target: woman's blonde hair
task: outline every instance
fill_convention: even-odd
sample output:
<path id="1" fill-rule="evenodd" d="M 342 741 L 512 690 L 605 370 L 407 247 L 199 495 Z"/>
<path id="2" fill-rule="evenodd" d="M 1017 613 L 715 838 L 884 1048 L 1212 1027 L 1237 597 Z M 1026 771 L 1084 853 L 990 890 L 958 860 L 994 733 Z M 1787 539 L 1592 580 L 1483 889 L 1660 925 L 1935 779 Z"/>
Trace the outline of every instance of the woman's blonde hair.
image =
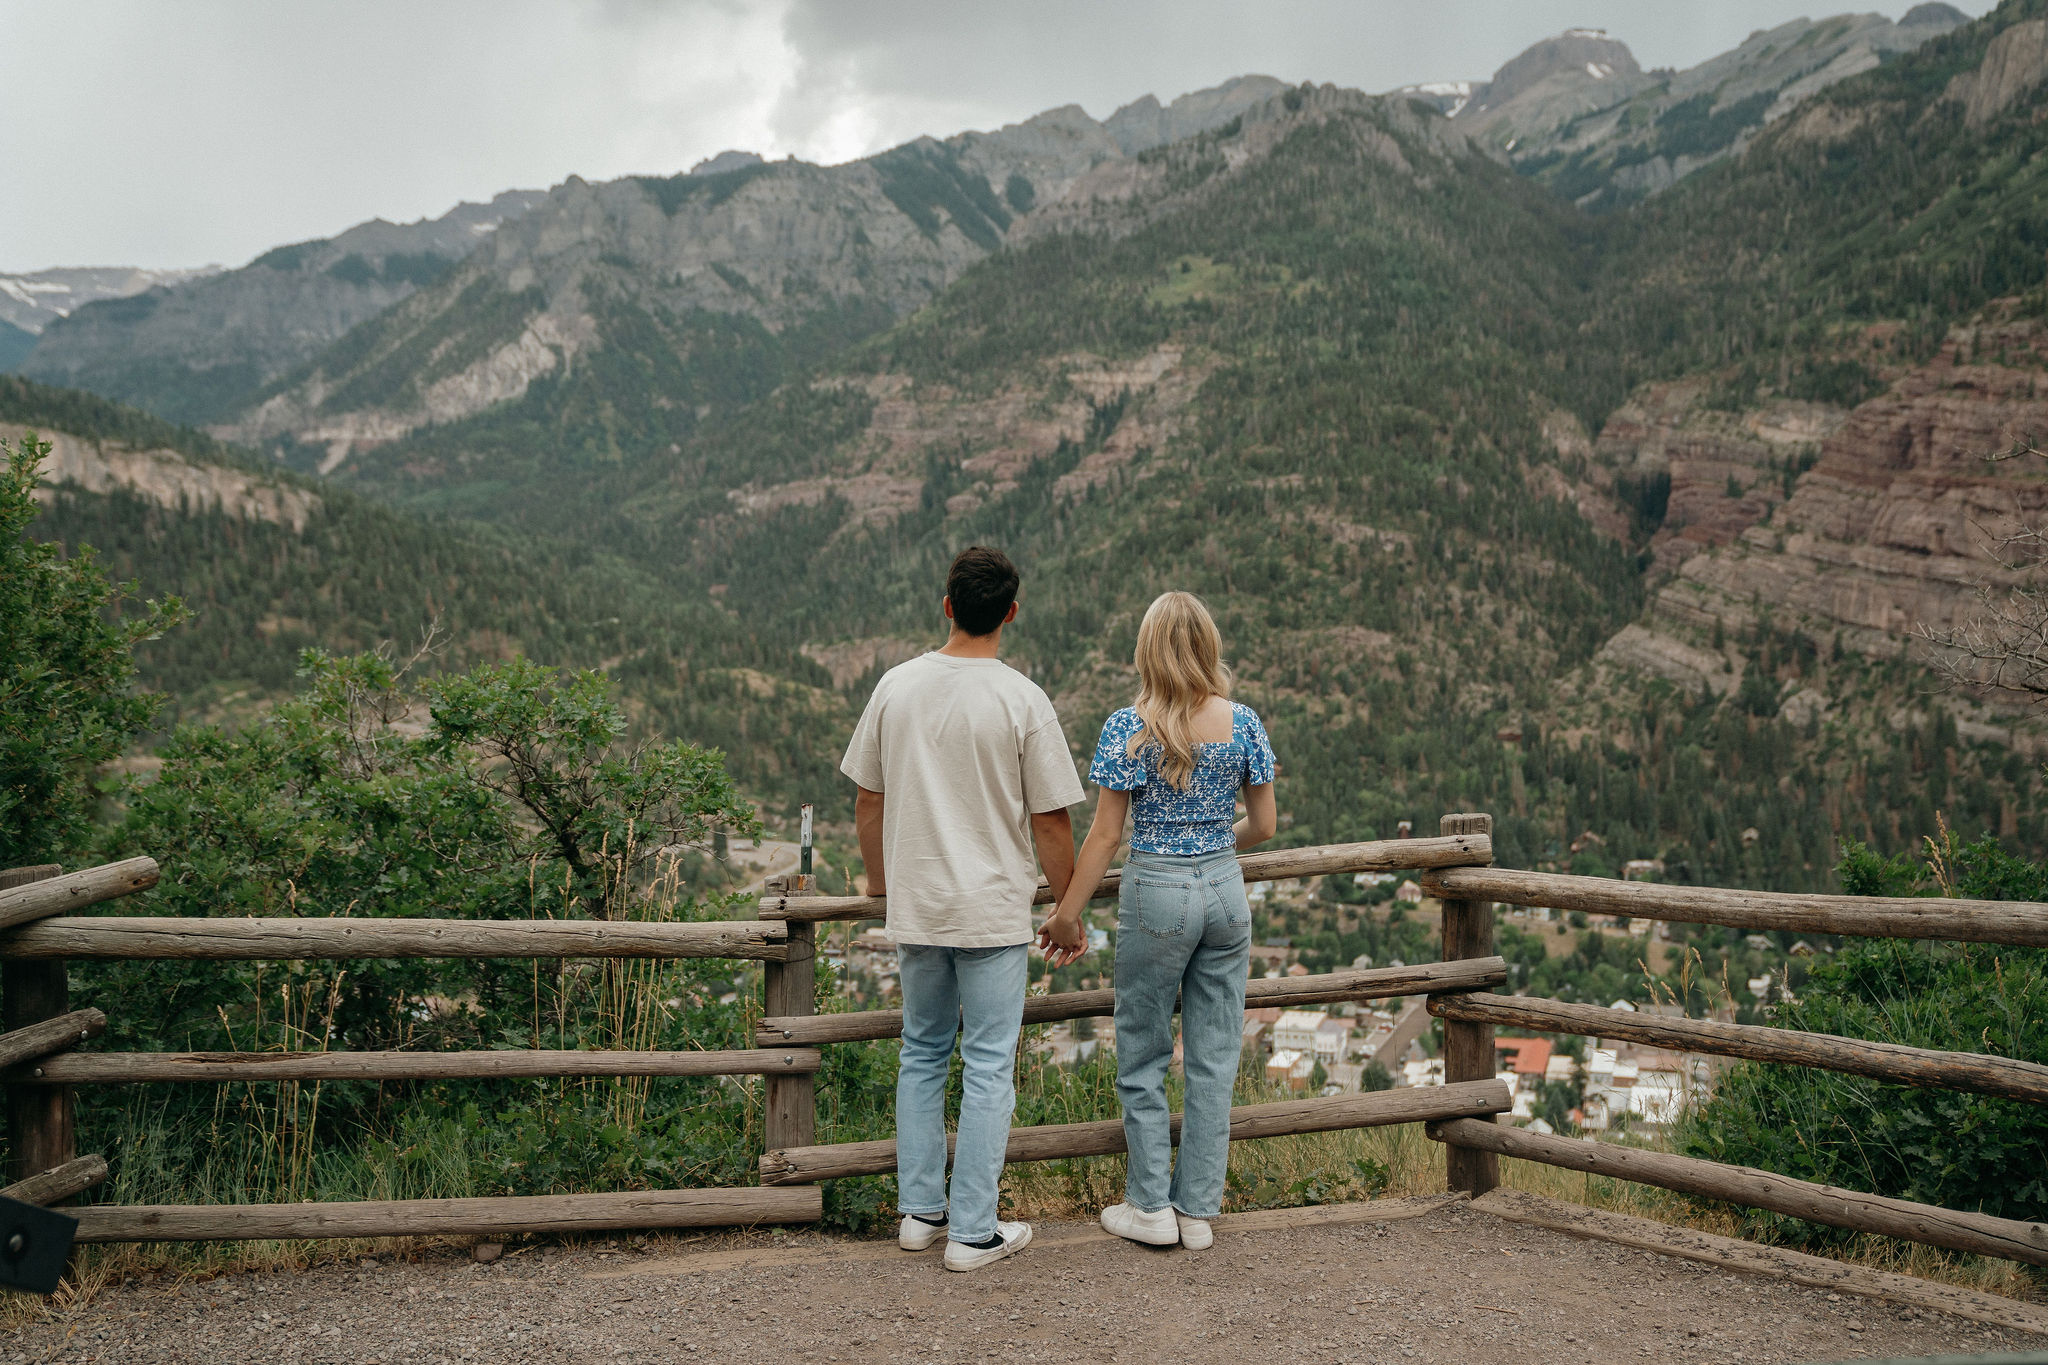
<path id="1" fill-rule="evenodd" d="M 1159 773 L 1171 787 L 1185 790 L 1195 766 L 1194 715 L 1213 696 L 1230 697 L 1233 675 L 1221 659 L 1221 636 L 1206 606 L 1193 594 L 1170 590 L 1153 601 L 1138 630 L 1135 659 L 1141 686 L 1133 706 L 1142 725 L 1129 742 L 1128 752 L 1134 757 L 1151 746 L 1159 747 Z"/>

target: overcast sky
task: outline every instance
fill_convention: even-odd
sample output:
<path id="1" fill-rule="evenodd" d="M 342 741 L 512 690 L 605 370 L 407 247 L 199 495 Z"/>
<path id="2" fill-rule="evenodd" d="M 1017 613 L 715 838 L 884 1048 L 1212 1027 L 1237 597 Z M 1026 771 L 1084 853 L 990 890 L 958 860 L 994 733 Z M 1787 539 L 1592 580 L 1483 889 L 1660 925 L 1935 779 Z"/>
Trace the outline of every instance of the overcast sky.
<path id="1" fill-rule="evenodd" d="M 509 188 L 680 170 L 728 146 L 833 163 L 923 135 L 993 127 L 1075 102 L 1099 118 L 1147 92 L 1165 99 L 1247 72 L 1381 91 L 1424 80 L 1481 79 L 1529 44 L 1571 26 L 1602 27 L 1629 44 L 1642 66 L 1688 66 L 1735 45 L 1754 29 L 1852 7 L 1782 0 L 991 0 L 0 0 L 0 48 L 11 72 L 0 130 L 0 271 L 84 264 L 239 265 L 274 244 L 332 234 L 367 217 L 412 220 Z M 1992 0 L 1954 0 L 1975 16 Z M 1911 0 L 1879 6 L 1896 19 Z"/>

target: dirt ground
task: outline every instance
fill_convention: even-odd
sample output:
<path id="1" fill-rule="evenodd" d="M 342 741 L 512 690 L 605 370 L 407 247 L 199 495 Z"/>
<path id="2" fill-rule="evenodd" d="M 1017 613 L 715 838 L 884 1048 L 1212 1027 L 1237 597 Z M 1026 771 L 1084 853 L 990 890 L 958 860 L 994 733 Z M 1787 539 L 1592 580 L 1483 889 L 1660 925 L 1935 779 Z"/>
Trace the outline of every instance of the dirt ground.
<path id="1" fill-rule="evenodd" d="M 1216 1245 L 1206 1253 L 1138 1248 L 1083 1224 L 1040 1224 L 1027 1251 L 972 1276 L 943 1272 L 939 1250 L 907 1255 L 888 1242 L 806 1233 L 737 1232 L 626 1243 L 516 1247 L 495 1264 L 481 1266 L 459 1251 L 183 1284 L 128 1285 L 0 1343 L 6 1365 L 51 1362 L 347 1362 L 351 1365 L 476 1362 L 642 1362 L 1091 1361 L 1446 1362 L 1799 1362 L 2048 1349 L 2048 1339 L 1517 1225 L 1458 1204 L 1400 1221 L 1370 1221 L 1371 1204 L 1300 1212 L 1321 1222 L 1274 1229 L 1219 1222 Z"/>

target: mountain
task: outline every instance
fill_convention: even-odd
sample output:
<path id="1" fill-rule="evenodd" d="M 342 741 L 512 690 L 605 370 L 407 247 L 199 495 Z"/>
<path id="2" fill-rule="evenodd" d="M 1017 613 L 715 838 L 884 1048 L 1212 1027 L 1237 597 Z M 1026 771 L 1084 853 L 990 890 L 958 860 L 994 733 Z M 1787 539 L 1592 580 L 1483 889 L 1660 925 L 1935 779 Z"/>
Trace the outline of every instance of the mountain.
<path id="1" fill-rule="evenodd" d="M 186 270 L 148 270 L 129 267 L 62 267 L 20 274 L 0 273 L 0 374 L 19 369 L 46 327 L 84 305 L 98 300 L 125 298 L 158 287 L 169 287 L 219 272 L 218 266 Z"/>
<path id="2" fill-rule="evenodd" d="M 181 595 L 194 618 L 137 651 L 142 680 L 173 698 L 164 721 L 242 716 L 292 691 L 299 652 L 308 647 L 350 652 L 390 646 L 407 655 L 432 625 L 435 647 L 421 666 L 440 671 L 521 653 L 550 664 L 599 668 L 611 675 L 640 724 L 740 752 L 732 767 L 752 789 L 772 791 L 788 781 L 814 788 L 830 778 L 832 744 L 851 721 L 822 668 L 707 602 L 678 600 L 661 582 L 600 547 L 409 514 L 283 470 L 201 434 L 96 396 L 0 375 L 0 438 L 15 443 L 32 430 L 50 444 L 31 533 L 41 540 L 94 547 L 115 579 L 138 579 L 145 596 Z M 764 733 L 788 734 L 796 747 L 787 751 L 749 741 Z"/>
<path id="3" fill-rule="evenodd" d="M 1488 83 L 1443 82 L 1399 92 L 1427 101 L 1461 124 L 1478 142 L 1586 208 L 1610 208 L 1662 191 L 1702 166 L 1740 150 L 1752 136 L 1822 89 L 1867 71 L 1967 22 L 1969 17 L 1946 3 L 1917 4 L 1895 24 L 1879 14 L 1845 15 L 1817 21 L 1801 19 L 1751 34 L 1740 46 L 1687 70 L 1642 72 L 1626 45 L 1600 30 L 1576 29 L 1534 45 L 1502 67 Z"/>
<path id="4" fill-rule="evenodd" d="M 337 236 L 273 248 L 243 268 L 181 280 L 160 280 L 117 296 L 90 301 L 47 323 L 32 353 L 19 366 L 21 373 L 51 384 L 80 387 L 183 421 L 203 421 L 227 414 L 267 382 L 443 274 L 505 222 L 512 221 L 542 197 L 535 191 L 509 191 L 484 204 L 461 204 L 440 218 L 401 225 L 372 219 Z"/>
<path id="5" fill-rule="evenodd" d="M 355 451 L 533 397 L 483 428 L 437 431 L 423 447 L 389 450 L 384 463 L 441 469 L 491 459 L 490 478 L 505 477 L 503 450 L 565 435 L 580 457 L 604 464 L 684 439 L 704 415 L 762 396 L 788 374 L 924 305 L 973 263 L 1000 247 L 1016 221 L 1103 162 L 1142 154 L 1172 138 L 1224 123 L 1281 88 L 1269 78 L 1248 77 L 1162 105 L 1148 97 L 1099 122 L 1071 105 L 992 132 L 923 139 L 834 168 L 727 153 L 683 175 L 589 183 L 572 178 L 448 276 L 311 360 L 221 432 L 333 471 Z"/>

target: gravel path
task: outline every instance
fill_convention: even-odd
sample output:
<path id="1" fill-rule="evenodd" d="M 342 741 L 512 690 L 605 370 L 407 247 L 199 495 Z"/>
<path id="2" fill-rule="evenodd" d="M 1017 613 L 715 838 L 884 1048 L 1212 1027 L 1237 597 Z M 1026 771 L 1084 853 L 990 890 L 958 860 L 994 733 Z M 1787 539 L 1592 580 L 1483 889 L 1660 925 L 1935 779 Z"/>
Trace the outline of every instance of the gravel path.
<path id="1" fill-rule="evenodd" d="M 656 1239 L 644 1245 L 531 1246 L 484 1266 L 455 1251 L 181 1285 L 130 1285 L 0 1343 L 0 1362 L 33 1362 L 286 1362 L 408 1365 L 447 1362 L 728 1362 L 979 1361 L 1114 1362 L 1235 1361 L 1573 1365 L 1582 1361 L 1792 1362 L 2048 1348 L 2047 1339 L 1551 1233 L 1456 1205 L 1401 1222 L 1333 1221 L 1272 1231 L 1219 1226 L 1216 1246 L 1204 1253 L 1142 1249 L 1080 1224 L 1042 1224 L 1026 1252 L 972 1276 L 944 1273 L 937 1251 L 906 1255 L 892 1244 L 809 1233 L 742 1232 Z"/>

